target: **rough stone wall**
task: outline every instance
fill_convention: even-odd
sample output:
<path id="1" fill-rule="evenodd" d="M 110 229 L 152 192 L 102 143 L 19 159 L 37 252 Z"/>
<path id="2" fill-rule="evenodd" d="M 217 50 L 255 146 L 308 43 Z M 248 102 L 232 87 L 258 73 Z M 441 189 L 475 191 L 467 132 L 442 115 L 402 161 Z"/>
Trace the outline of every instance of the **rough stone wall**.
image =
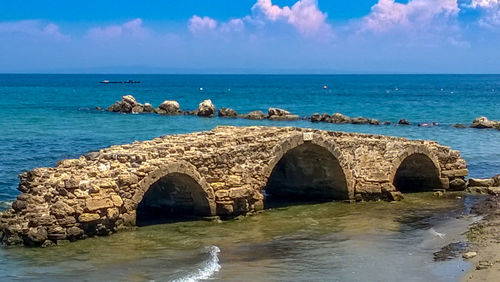
<path id="1" fill-rule="evenodd" d="M 308 141 L 326 149 L 338 160 L 343 170 L 351 199 L 365 199 L 390 198 L 390 193 L 396 190 L 392 183 L 398 167 L 405 158 L 414 153 L 424 154 L 431 159 L 439 171 L 443 189 L 448 188 L 449 180 L 467 175 L 466 164 L 458 152 L 432 141 L 412 141 L 406 139 L 374 135 L 334 132 L 288 127 L 218 127 L 211 131 L 159 137 L 152 140 L 111 147 L 74 159 L 60 161 L 56 167 L 38 168 L 20 175 L 19 189 L 22 193 L 13 204 L 11 209 L 0 214 L 0 239 L 5 244 L 49 245 L 55 243 L 84 238 L 88 236 L 109 234 L 124 226 L 135 224 L 136 209 L 149 187 L 161 178 L 172 173 L 186 174 L 198 183 L 206 196 L 210 215 L 235 215 L 262 209 L 264 197 L 261 193 L 274 167 L 286 152 Z"/>

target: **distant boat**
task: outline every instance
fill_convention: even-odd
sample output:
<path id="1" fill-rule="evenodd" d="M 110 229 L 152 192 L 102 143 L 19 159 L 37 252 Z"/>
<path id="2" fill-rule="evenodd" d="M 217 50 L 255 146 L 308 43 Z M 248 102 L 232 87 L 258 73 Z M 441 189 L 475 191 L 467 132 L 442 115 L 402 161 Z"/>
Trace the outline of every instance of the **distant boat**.
<path id="1" fill-rule="evenodd" d="M 125 81 L 114 81 L 104 80 L 99 83 L 101 83 L 105 84 L 120 83 L 140 83 L 140 81 L 129 80 Z"/>

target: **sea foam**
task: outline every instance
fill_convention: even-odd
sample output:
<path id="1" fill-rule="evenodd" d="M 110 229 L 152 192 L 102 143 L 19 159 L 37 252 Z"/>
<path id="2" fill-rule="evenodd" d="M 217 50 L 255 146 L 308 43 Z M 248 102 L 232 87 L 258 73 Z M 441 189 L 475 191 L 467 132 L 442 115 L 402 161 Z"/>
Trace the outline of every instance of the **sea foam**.
<path id="1" fill-rule="evenodd" d="M 204 280 L 208 279 L 221 269 L 219 262 L 218 254 L 220 251 L 219 247 L 215 246 L 207 246 L 204 252 L 209 254 L 208 259 L 201 263 L 196 271 L 187 275 L 184 277 L 174 280 L 176 282 L 187 282 Z"/>

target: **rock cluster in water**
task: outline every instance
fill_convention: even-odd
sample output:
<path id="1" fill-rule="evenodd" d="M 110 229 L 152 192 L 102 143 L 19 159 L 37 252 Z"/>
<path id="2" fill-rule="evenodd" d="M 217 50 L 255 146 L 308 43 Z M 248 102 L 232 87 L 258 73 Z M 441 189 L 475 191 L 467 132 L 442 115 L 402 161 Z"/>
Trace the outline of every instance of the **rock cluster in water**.
<path id="1" fill-rule="evenodd" d="M 476 178 L 472 178 L 468 179 L 467 186 L 467 190 L 468 192 L 484 194 L 499 195 L 500 195 L 500 174 L 498 174 L 491 178 L 480 179 Z M 451 181 L 450 184 L 451 186 Z"/>
<path id="2" fill-rule="evenodd" d="M 147 103 L 142 104 L 137 102 L 135 98 L 131 95 L 124 95 L 121 100 L 107 108 L 109 112 L 132 113 L 155 113 L 163 115 L 177 115 L 181 114 L 188 115 L 194 115 L 202 117 L 214 117 L 217 115 L 224 118 L 243 118 L 253 120 L 263 120 L 265 119 L 277 121 L 291 121 L 300 119 L 299 115 L 295 115 L 284 109 L 276 108 L 269 108 L 267 114 L 261 111 L 255 111 L 245 114 L 238 114 L 233 108 L 221 108 L 217 111 L 216 107 L 210 99 L 204 100 L 199 104 L 198 109 L 190 111 L 186 110 L 181 110 L 179 103 L 176 101 L 167 100 L 160 104 L 158 108 L 154 108 L 151 104 Z M 373 118 L 363 117 L 350 117 L 340 113 L 335 113 L 331 115 L 327 113 L 315 113 L 310 116 L 301 118 L 304 120 L 308 120 L 312 122 L 321 122 L 339 124 L 355 124 L 384 125 L 391 125 L 389 121 L 381 121 Z M 450 126 L 457 128 L 466 128 L 468 127 L 482 129 L 496 129 L 500 130 L 500 121 L 490 120 L 485 117 L 479 117 L 474 120 L 470 126 L 456 123 Z M 418 127 L 427 127 L 438 126 L 439 124 L 435 122 L 418 123 Z M 395 124 L 405 126 L 413 124 L 403 117 Z"/>

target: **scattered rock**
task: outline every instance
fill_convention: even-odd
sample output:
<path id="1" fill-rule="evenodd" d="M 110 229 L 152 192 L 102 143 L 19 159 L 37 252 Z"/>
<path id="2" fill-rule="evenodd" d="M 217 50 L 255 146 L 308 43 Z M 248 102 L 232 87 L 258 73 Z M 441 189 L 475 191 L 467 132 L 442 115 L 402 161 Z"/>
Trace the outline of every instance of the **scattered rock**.
<path id="1" fill-rule="evenodd" d="M 492 120 L 493 121 L 488 120 L 488 118 L 484 117 L 477 117 L 473 122 L 470 127 L 474 128 L 483 129 L 493 128 L 500 129 L 500 121 L 496 121 Z"/>
<path id="2" fill-rule="evenodd" d="M 331 117 L 332 123 L 340 124 L 345 123 L 349 123 L 351 122 L 351 118 L 347 116 L 340 113 L 334 113 Z"/>
<path id="3" fill-rule="evenodd" d="M 455 191 L 461 191 L 465 190 L 466 186 L 466 182 L 464 179 L 458 178 L 454 178 L 456 179 L 451 180 L 449 184 L 449 189 Z"/>
<path id="4" fill-rule="evenodd" d="M 468 187 L 492 187 L 494 183 L 494 180 L 490 178 L 486 179 L 469 178 L 468 183 Z"/>
<path id="5" fill-rule="evenodd" d="M 155 112 L 155 110 L 153 106 L 149 103 L 145 103 L 143 109 L 144 112 L 151 113 Z"/>
<path id="6" fill-rule="evenodd" d="M 220 108 L 218 112 L 218 116 L 220 117 L 224 117 L 235 118 L 239 115 L 237 113 L 234 109 L 228 108 Z"/>
<path id="7" fill-rule="evenodd" d="M 315 114 L 311 115 L 310 120 L 312 122 L 320 122 L 321 120 L 321 115 L 318 113 L 313 113 Z"/>
<path id="8" fill-rule="evenodd" d="M 143 105 L 137 102 L 135 98 L 131 95 L 124 95 L 126 96 L 122 96 L 122 100 L 117 102 L 106 109 L 109 112 L 132 113 L 135 112 L 135 113 L 142 112 L 143 110 Z"/>
<path id="9" fill-rule="evenodd" d="M 472 251 L 464 253 L 462 257 L 465 259 L 470 259 L 478 255 L 476 254 L 478 253 Z"/>
<path id="10" fill-rule="evenodd" d="M 298 120 L 300 116 L 296 115 L 292 115 L 289 111 L 283 109 L 275 108 L 269 108 L 268 111 L 268 119 L 271 120 Z"/>
<path id="11" fill-rule="evenodd" d="M 253 111 L 247 114 L 242 117 L 245 118 L 252 120 L 262 120 L 266 118 L 266 115 L 261 111 Z"/>
<path id="12" fill-rule="evenodd" d="M 398 122 L 399 125 L 411 125 L 411 124 L 408 120 L 403 118 L 404 119 L 400 119 Z"/>
<path id="13" fill-rule="evenodd" d="M 211 100 L 210 99 L 202 101 L 199 105 L 197 115 L 203 117 L 213 117 L 215 114 L 216 109 Z"/>
<path id="14" fill-rule="evenodd" d="M 157 110 L 157 113 L 161 114 L 172 115 L 178 114 L 181 112 L 179 103 L 176 101 L 168 100 L 166 100 L 160 104 Z"/>

